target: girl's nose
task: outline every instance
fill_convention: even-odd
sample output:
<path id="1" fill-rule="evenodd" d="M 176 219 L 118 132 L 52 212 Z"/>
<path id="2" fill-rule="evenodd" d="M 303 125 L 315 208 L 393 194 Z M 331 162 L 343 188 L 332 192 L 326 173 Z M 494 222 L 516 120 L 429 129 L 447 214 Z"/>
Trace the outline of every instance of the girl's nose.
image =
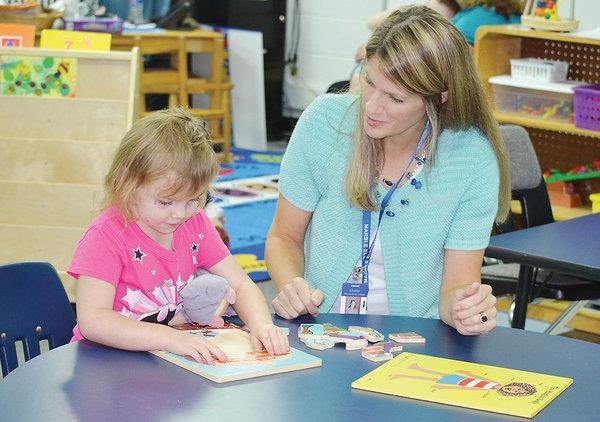
<path id="1" fill-rule="evenodd" d="M 185 217 L 185 206 L 183 205 L 179 205 L 175 207 L 174 207 L 172 215 L 176 218 L 179 219 L 181 219 Z"/>

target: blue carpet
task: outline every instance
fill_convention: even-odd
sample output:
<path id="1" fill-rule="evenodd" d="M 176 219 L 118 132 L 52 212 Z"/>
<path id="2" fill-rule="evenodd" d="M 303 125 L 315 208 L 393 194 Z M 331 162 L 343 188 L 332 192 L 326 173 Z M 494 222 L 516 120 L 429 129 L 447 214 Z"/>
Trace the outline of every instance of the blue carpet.
<path id="1" fill-rule="evenodd" d="M 232 149 L 233 162 L 222 166 L 226 173 L 218 177 L 218 182 L 222 182 L 256 177 L 263 176 L 278 175 L 280 170 L 280 164 L 283 153 L 269 152 L 264 152 L 236 149 Z"/>
<path id="2" fill-rule="evenodd" d="M 277 201 L 276 180 L 280 170 L 281 153 L 263 152 L 233 149 L 234 161 L 223 166 L 218 179 L 214 186 L 220 194 L 215 202 L 223 209 L 225 220 L 225 227 L 230 238 L 230 249 L 235 258 L 254 281 L 261 281 L 269 279 L 264 262 L 264 248 L 267 234 L 273 218 Z"/>

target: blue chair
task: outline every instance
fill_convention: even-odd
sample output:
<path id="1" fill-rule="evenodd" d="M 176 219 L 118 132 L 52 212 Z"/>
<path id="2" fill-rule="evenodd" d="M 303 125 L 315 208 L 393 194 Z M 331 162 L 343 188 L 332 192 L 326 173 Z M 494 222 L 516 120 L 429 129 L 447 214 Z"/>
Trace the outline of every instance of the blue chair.
<path id="1" fill-rule="evenodd" d="M 61 281 L 56 271 L 50 264 L 42 262 L 28 262 L 0 266 L 0 361 L 3 377 L 18 366 L 16 342 L 22 342 L 24 359 L 29 360 L 40 354 L 40 341 L 47 340 L 49 349 L 63 345 L 69 342 L 72 336 L 72 330 L 76 323 L 74 313 Z"/>

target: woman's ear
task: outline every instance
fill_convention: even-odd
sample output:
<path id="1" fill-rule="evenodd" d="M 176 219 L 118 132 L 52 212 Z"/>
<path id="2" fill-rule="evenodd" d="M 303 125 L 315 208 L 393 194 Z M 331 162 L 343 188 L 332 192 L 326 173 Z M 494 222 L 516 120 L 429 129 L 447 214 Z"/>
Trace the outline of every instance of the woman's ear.
<path id="1" fill-rule="evenodd" d="M 448 91 L 445 91 L 441 93 L 441 102 L 444 103 L 447 101 L 448 95 Z"/>

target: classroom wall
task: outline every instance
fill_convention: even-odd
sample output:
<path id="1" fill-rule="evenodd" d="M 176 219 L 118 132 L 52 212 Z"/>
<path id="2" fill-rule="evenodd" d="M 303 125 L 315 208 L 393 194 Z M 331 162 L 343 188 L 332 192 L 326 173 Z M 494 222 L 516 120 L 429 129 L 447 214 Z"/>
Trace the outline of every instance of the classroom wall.
<path id="1" fill-rule="evenodd" d="M 366 22 L 369 17 L 383 10 L 409 4 L 425 4 L 426 0 L 300 0 L 300 35 L 296 65 L 297 73 L 293 77 L 290 64 L 285 67 L 283 112 L 284 116 L 297 117 L 316 96 L 324 93 L 329 85 L 336 81 L 348 79 L 354 64 L 354 55 L 358 46 L 366 41 L 370 33 L 366 26 Z M 575 18 L 580 20 L 581 31 L 600 27 L 600 0 L 576 0 Z M 287 0 L 286 52 L 290 52 L 292 38 L 291 34 L 293 22 L 295 0 Z"/>
<path id="2" fill-rule="evenodd" d="M 318 95 L 325 92 L 328 86 L 335 81 L 348 79 L 354 63 L 354 55 L 357 47 L 367 39 L 370 33 L 366 25 L 367 18 L 385 9 L 386 0 L 300 0 L 300 37 L 298 47 L 296 76 L 292 76 L 291 65 L 286 66 L 284 78 L 284 116 L 298 117 L 302 110 Z M 287 0 L 286 52 L 290 52 L 295 0 Z"/>

